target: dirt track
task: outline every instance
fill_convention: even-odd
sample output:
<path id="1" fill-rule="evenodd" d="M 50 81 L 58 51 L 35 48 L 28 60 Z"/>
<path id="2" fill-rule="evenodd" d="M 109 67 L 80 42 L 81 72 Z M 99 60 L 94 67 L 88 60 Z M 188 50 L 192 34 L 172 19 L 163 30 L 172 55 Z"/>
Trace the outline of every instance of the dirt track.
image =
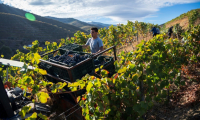
<path id="1" fill-rule="evenodd" d="M 137 47 L 135 46 L 138 44 L 143 40 L 147 41 L 148 40 L 152 38 L 152 36 L 150 32 L 147 36 L 149 37 L 142 38 L 144 37 L 139 37 L 137 42 L 137 39 L 136 42 L 131 43 L 131 44 L 120 47 L 118 51 L 116 52 L 118 53 L 122 51 L 127 52 L 129 52 L 133 50 L 136 50 Z"/>

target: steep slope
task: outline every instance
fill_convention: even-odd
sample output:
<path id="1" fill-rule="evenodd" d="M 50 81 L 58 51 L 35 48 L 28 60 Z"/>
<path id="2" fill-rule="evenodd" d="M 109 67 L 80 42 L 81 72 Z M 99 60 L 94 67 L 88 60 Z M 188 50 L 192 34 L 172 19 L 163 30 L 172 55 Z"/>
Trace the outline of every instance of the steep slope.
<path id="1" fill-rule="evenodd" d="M 30 21 L 25 18 L 24 17 L 6 13 L 0 13 L 0 49 L 2 46 L 6 46 L 9 47 L 12 51 L 12 53 L 15 53 L 16 49 L 18 49 L 25 52 L 25 51 L 23 48 L 24 45 L 28 45 L 32 43 L 32 41 L 37 40 L 39 41 L 41 46 L 44 46 L 45 41 L 56 42 L 60 41 L 59 40 L 59 39 L 69 37 L 74 35 L 74 33 L 70 32 L 70 31 L 60 27 L 55 26 L 51 24 L 39 21 Z"/>
<path id="2" fill-rule="evenodd" d="M 179 23 L 180 25 L 183 29 L 187 29 L 189 26 L 189 24 L 191 24 L 195 25 L 200 24 L 200 9 L 196 9 L 189 11 L 186 13 L 184 13 L 179 16 L 175 18 L 170 21 L 166 22 L 163 26 L 167 28 L 168 28 L 175 25 Z"/>
<path id="3" fill-rule="evenodd" d="M 0 49 L 5 46 L 10 48 L 13 54 L 15 53 L 17 49 L 26 52 L 23 48 L 24 45 L 28 45 L 32 43 L 32 41 L 37 40 L 39 41 L 41 46 L 44 46 L 45 41 L 56 42 L 62 38 L 70 37 L 74 36 L 74 33 L 78 31 L 86 32 L 87 34 L 87 31 L 75 26 L 67 24 L 54 20 L 43 17 L 33 14 L 36 18 L 36 20 L 34 21 L 29 21 L 29 20 L 25 18 L 25 13 L 27 13 L 28 12 L 13 7 L 7 6 L 9 5 L 0 4 Z"/>
<path id="4" fill-rule="evenodd" d="M 33 14 L 36 18 L 37 21 L 40 21 L 45 22 L 50 24 L 55 25 L 59 27 L 61 27 L 67 30 L 70 30 L 70 32 L 74 33 L 78 31 L 79 30 L 84 32 L 88 32 L 84 30 L 79 28 L 80 27 L 72 26 L 74 25 L 65 24 L 61 22 L 55 21 L 57 20 L 50 19 L 43 17 Z M 0 12 L 4 13 L 8 13 L 17 15 L 22 16 L 24 17 L 27 12 L 23 10 L 21 10 L 17 8 L 12 7 L 4 4 L 0 4 Z"/>
<path id="5" fill-rule="evenodd" d="M 51 41 L 55 41 L 61 38 L 65 38 L 71 36 L 73 36 L 74 33 L 70 32 L 72 31 L 67 30 L 64 28 L 58 27 L 58 26 L 43 22 L 39 21 L 30 21 L 23 17 L 11 14 L 4 13 L 0 13 L 0 18 L 3 18 L 1 19 L 0 20 L 0 39 L 20 40 L 31 41 L 35 40 L 46 41 L 46 40 Z"/>

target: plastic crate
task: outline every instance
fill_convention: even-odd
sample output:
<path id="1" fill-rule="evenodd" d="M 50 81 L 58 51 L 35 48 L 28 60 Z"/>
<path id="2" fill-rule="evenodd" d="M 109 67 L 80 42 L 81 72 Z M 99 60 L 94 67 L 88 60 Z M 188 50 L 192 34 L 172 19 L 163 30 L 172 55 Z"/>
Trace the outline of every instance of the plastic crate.
<path id="1" fill-rule="evenodd" d="M 74 66 L 75 68 L 72 67 L 71 69 L 69 68 L 68 70 L 61 68 L 60 68 L 56 66 L 52 66 L 53 68 L 53 72 L 55 76 L 66 80 L 70 82 L 74 82 L 77 80 L 75 79 L 81 79 L 81 77 L 82 77 L 88 73 L 92 72 L 93 69 L 94 71 L 94 66 L 92 60 L 92 59 L 90 60 L 83 63 L 85 64 L 76 65 Z M 54 62 L 61 65 L 64 65 L 64 63 L 58 62 Z M 70 77 L 70 73 L 72 77 L 71 79 Z M 70 78 L 70 81 L 69 80 Z"/>
<path id="2" fill-rule="evenodd" d="M 109 72 L 109 76 L 112 76 L 115 72 L 114 58 L 109 56 L 98 56 L 97 59 L 94 60 L 94 64 L 95 62 L 95 60 L 99 62 L 96 62 L 100 64 L 96 64 L 95 67 L 96 68 L 101 67 L 99 66 L 103 65 L 103 69 L 107 70 Z"/>
<path id="3" fill-rule="evenodd" d="M 40 62 L 38 65 L 38 67 L 47 71 L 47 73 L 52 73 L 52 69 L 53 71 L 52 66 L 52 65 L 49 64 L 44 62 Z M 49 61 L 49 60 L 48 59 L 48 61 Z"/>
<path id="4" fill-rule="evenodd" d="M 63 53 L 67 50 L 73 51 L 77 51 L 82 52 L 83 50 L 81 45 L 75 44 L 67 44 L 69 45 L 61 46 L 59 49 L 61 54 L 65 54 Z"/>
<path id="5" fill-rule="evenodd" d="M 80 62 L 73 66 L 69 66 L 69 65 L 62 62 L 56 61 L 51 58 L 50 57 L 48 61 L 54 63 L 68 67 L 69 69 L 60 68 L 60 67 L 52 65 L 49 66 L 51 66 L 51 70 L 48 70 L 46 66 L 46 68 L 44 67 L 47 72 L 48 73 L 54 76 L 65 80 L 70 82 L 74 82 L 77 80 L 75 79 L 80 79 L 85 75 L 88 73 L 92 72 L 93 69 L 94 71 L 94 66 L 93 59 L 90 58 L 86 59 L 85 60 Z M 72 51 L 71 50 L 72 54 L 73 54 L 77 53 L 81 55 L 86 55 L 86 54 L 90 56 L 92 54 L 82 52 Z M 66 50 L 60 50 L 63 51 L 63 54 L 68 51 Z"/>
<path id="6" fill-rule="evenodd" d="M 102 66 L 101 65 L 105 66 L 114 61 L 113 57 L 107 56 L 98 56 L 97 59 L 94 60 L 95 63 L 95 60 L 98 61 L 99 64 L 97 64 L 96 63 L 95 68 Z"/>

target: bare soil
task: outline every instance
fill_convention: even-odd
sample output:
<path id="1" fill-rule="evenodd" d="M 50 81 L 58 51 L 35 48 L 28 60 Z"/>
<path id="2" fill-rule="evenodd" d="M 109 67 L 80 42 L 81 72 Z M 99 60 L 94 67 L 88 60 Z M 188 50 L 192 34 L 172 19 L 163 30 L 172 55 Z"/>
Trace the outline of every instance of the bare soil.
<path id="1" fill-rule="evenodd" d="M 174 21 L 169 23 L 169 24 L 166 25 L 166 28 L 168 28 L 177 24 L 178 22 L 182 28 L 183 26 L 183 29 L 185 29 L 189 26 L 189 22 L 188 17 L 184 17 L 183 19 Z"/>

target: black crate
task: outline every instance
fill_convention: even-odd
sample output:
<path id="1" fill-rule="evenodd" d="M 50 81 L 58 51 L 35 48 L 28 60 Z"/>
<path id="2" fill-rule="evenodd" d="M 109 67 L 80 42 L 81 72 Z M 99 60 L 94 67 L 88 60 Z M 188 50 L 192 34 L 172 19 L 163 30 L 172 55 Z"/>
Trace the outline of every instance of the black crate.
<path id="1" fill-rule="evenodd" d="M 38 67 L 47 71 L 47 73 L 52 73 L 53 72 L 52 65 L 49 64 L 44 62 L 40 62 L 38 65 Z M 48 59 L 47 61 L 49 61 Z"/>
<path id="2" fill-rule="evenodd" d="M 76 68 L 71 67 L 70 66 L 68 70 L 66 69 L 55 66 L 52 66 L 53 72 L 55 76 L 66 80 L 68 81 L 69 79 L 72 80 L 68 82 L 75 82 L 77 78 L 78 79 L 82 79 L 80 78 L 82 77 L 88 73 L 92 72 L 93 69 L 94 71 L 94 67 L 92 59 L 91 59 L 87 61 L 82 64 L 73 66 Z M 52 61 L 53 62 L 55 62 L 57 64 L 63 65 L 65 66 L 69 66 L 64 64 L 64 63 Z M 71 78 L 70 76 L 71 74 Z"/>
<path id="3" fill-rule="evenodd" d="M 103 65 L 103 68 L 101 69 L 104 69 L 108 71 L 109 72 L 109 76 L 112 76 L 115 72 L 114 58 L 109 56 L 99 56 L 94 60 L 95 68 L 101 67 L 99 66 Z"/>
<path id="4" fill-rule="evenodd" d="M 101 66 L 101 65 L 105 66 L 109 64 L 114 61 L 113 57 L 107 56 L 99 56 L 93 61 L 96 62 L 95 67 L 96 68 Z M 99 63 L 99 64 L 98 65 L 98 63 Z"/>
<path id="5" fill-rule="evenodd" d="M 69 66 L 69 65 L 62 62 L 56 61 L 51 58 L 50 57 L 48 61 L 54 63 L 65 66 L 66 67 L 68 67 L 68 69 L 65 69 L 57 66 L 51 65 L 48 66 L 51 66 L 51 70 L 48 70 L 47 67 L 46 68 L 44 67 L 40 67 L 43 69 L 47 70 L 47 74 L 48 73 L 54 76 L 65 80 L 70 82 L 74 82 L 77 80 L 75 79 L 80 79 L 85 75 L 88 73 L 92 72 L 93 69 L 94 71 L 94 66 L 93 59 L 89 58 L 84 60 L 85 61 L 82 61 L 73 66 Z M 71 52 L 72 54 L 76 54 L 75 53 L 82 55 L 86 55 L 86 54 L 90 56 L 91 56 L 91 54 L 82 52 L 72 51 Z M 69 52 L 66 50 L 60 50 L 63 51 L 63 55 L 65 52 Z M 49 64 L 45 63 L 46 66 L 48 65 Z M 50 54 L 49 56 L 51 56 Z"/>

